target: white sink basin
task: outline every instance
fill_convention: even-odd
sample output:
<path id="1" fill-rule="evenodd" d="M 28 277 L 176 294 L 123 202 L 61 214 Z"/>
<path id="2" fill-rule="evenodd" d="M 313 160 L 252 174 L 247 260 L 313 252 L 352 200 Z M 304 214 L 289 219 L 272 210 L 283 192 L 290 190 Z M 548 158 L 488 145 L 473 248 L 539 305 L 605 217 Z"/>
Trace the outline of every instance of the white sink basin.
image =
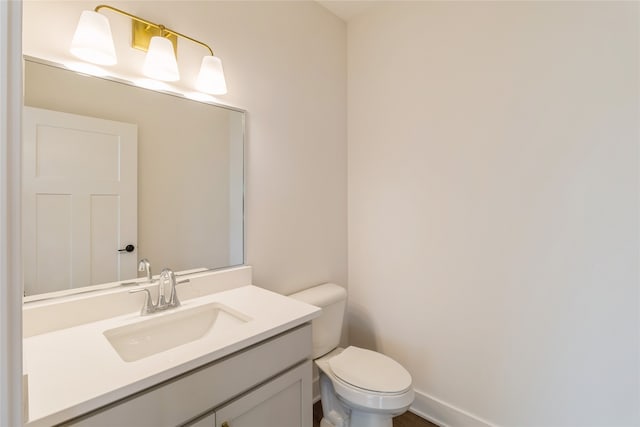
<path id="1" fill-rule="evenodd" d="M 249 317 L 220 303 L 213 303 L 193 308 L 153 315 L 147 320 L 112 329 L 106 330 L 104 335 L 122 359 L 127 362 L 132 362 L 200 339 L 218 333 L 227 333 L 236 327 L 250 320 Z"/>

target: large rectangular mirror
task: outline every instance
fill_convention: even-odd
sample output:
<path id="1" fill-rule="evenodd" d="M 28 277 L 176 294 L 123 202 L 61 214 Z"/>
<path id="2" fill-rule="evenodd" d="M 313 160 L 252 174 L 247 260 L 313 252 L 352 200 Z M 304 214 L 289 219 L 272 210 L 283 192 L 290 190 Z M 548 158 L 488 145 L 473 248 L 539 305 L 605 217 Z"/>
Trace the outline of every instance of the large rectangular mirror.
<path id="1" fill-rule="evenodd" d="M 146 257 L 157 272 L 166 267 L 179 271 L 220 268 L 243 264 L 243 167 L 244 111 L 145 89 L 117 81 L 85 75 L 33 58 L 25 58 L 25 107 L 23 137 L 23 231 L 25 296 L 35 299 L 55 292 L 112 282 L 116 284 L 136 278 L 138 261 Z"/>

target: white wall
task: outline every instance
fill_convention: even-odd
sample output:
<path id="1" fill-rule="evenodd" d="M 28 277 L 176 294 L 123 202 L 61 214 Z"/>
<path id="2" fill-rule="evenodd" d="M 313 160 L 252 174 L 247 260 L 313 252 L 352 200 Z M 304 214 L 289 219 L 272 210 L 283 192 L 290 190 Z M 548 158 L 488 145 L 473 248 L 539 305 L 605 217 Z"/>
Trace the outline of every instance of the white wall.
<path id="1" fill-rule="evenodd" d="M 640 426 L 639 279 L 638 136 L 639 100 L 639 3 L 593 2 L 387 2 L 348 22 L 349 317 L 352 344 L 376 347 L 401 361 L 411 372 L 419 394 L 414 407 L 452 425 L 553 426 Z"/>
<path id="2" fill-rule="evenodd" d="M 229 93 L 219 100 L 248 110 L 246 157 L 247 176 L 246 213 L 246 262 L 254 267 L 254 284 L 287 294 L 324 281 L 346 282 L 346 24 L 314 2 L 165 1 L 115 2 L 109 4 L 179 31 L 210 44 L 223 61 Z M 81 10 L 94 8 L 98 3 L 62 1 L 27 1 L 24 6 L 24 53 L 56 61 L 65 56 Z M 181 73 L 188 83 L 197 71 L 199 64 L 185 65 L 192 56 L 203 55 L 187 42 L 180 40 L 178 51 Z M 116 38 L 127 44 L 128 19 L 105 10 Z M 142 52 L 129 51 L 120 59 L 123 64 L 141 64 Z M 56 31 L 43 31 L 41 24 L 47 27 L 56 21 Z"/>

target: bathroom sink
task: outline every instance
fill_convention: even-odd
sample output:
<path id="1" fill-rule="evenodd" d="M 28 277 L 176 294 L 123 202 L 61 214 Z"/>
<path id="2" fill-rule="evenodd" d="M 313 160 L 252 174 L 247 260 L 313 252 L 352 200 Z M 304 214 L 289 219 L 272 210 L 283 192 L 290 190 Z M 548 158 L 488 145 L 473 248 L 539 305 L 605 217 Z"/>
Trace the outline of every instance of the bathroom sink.
<path id="1" fill-rule="evenodd" d="M 210 303 L 202 306 L 154 315 L 148 319 L 124 326 L 106 330 L 103 334 L 122 359 L 127 362 L 132 362 L 209 336 L 213 334 L 227 334 L 236 327 L 251 319 L 247 316 L 219 303 Z"/>

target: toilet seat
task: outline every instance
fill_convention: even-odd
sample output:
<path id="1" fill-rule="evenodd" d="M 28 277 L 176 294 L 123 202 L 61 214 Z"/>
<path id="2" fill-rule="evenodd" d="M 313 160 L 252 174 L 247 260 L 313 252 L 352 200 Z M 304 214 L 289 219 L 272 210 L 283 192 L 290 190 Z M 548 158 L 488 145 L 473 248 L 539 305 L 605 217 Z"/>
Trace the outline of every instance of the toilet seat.
<path id="1" fill-rule="evenodd" d="M 401 394 L 411 387 L 412 380 L 410 375 L 404 367 L 394 360 L 383 354 L 353 346 L 352 345 L 328 361 L 332 371 L 338 379 L 356 388 L 379 394 Z"/>

